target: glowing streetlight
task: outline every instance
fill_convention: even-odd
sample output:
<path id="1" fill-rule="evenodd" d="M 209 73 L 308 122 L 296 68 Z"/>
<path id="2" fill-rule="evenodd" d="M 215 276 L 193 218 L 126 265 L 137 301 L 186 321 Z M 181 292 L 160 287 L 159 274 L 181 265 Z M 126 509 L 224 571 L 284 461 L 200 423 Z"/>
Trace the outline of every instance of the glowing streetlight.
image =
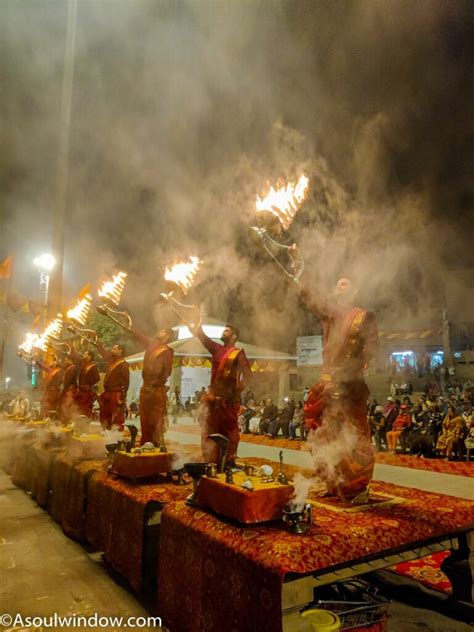
<path id="1" fill-rule="evenodd" d="M 56 263 L 56 261 L 53 255 L 48 253 L 46 253 L 37 257 L 33 260 L 34 265 L 36 266 L 40 274 L 40 285 L 44 287 L 44 304 L 47 305 L 48 301 L 48 292 L 49 288 L 50 274 L 54 267 Z"/>

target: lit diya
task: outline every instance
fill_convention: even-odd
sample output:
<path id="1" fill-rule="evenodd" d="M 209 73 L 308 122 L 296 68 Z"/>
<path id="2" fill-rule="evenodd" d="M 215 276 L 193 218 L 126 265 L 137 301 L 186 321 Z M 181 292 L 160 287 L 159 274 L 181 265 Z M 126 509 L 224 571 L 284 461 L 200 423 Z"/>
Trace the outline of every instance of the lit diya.
<path id="1" fill-rule="evenodd" d="M 256 204 L 257 220 L 258 226 L 252 227 L 266 251 L 288 277 L 297 283 L 303 272 L 304 264 L 301 254 L 296 244 L 288 245 L 281 243 L 282 234 L 289 229 L 297 212 L 305 200 L 309 180 L 303 173 L 296 183 L 291 183 L 275 188 L 271 186 L 267 195 L 261 198 L 257 195 Z M 288 260 L 287 264 L 282 263 L 282 254 Z"/>
<path id="2" fill-rule="evenodd" d="M 128 332 L 132 328 L 132 320 L 128 312 L 117 310 L 125 285 L 127 275 L 124 271 L 119 271 L 110 279 L 103 282 L 98 291 L 98 295 L 102 302 L 97 308 L 98 313 L 106 316 Z"/>
<path id="3" fill-rule="evenodd" d="M 186 261 L 182 261 L 166 267 L 164 277 L 171 291 L 159 294 L 168 304 L 171 309 L 183 320 L 188 323 L 197 320 L 196 325 L 200 323 L 201 317 L 199 310 L 196 306 L 187 305 L 180 302 L 175 298 L 175 293 L 180 292 L 185 296 L 194 283 L 200 269 L 202 262 L 197 256 L 192 256 Z"/>
<path id="4" fill-rule="evenodd" d="M 67 311 L 66 315 L 68 322 L 68 330 L 77 335 L 83 339 L 95 344 L 97 340 L 97 333 L 91 329 L 86 328 L 85 326 L 89 317 L 92 304 L 92 298 L 90 294 L 87 294 L 78 300 L 74 307 Z"/>

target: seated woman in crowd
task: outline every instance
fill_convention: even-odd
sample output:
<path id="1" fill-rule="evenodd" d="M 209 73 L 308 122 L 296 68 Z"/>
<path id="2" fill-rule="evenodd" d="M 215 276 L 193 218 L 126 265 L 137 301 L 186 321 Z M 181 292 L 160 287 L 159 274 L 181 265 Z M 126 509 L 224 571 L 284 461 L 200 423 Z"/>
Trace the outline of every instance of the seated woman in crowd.
<path id="1" fill-rule="evenodd" d="M 428 407 L 424 402 L 420 401 L 413 415 L 413 428 L 408 432 L 407 440 L 410 450 L 410 454 L 418 457 L 422 456 L 425 458 L 432 456 L 435 443 L 436 443 L 436 429 L 432 423 Z"/>
<path id="2" fill-rule="evenodd" d="M 406 405 L 402 405 L 400 409 L 400 413 L 395 420 L 391 430 L 387 432 L 387 442 L 388 450 L 392 453 L 396 452 L 397 443 L 402 436 L 412 425 L 412 420 L 411 415 Z"/>
<path id="3" fill-rule="evenodd" d="M 468 434 L 465 440 L 465 445 L 467 452 L 467 460 L 469 460 L 470 454 L 474 449 L 474 416 L 472 413 L 471 415 L 466 423 L 467 429 Z"/>
<path id="4" fill-rule="evenodd" d="M 445 456 L 446 459 L 449 459 L 454 451 L 458 453 L 460 449 L 460 445 L 465 435 L 465 423 L 463 418 L 457 414 L 454 406 L 449 406 L 447 414 L 443 421 L 442 431 L 437 440 L 436 448 L 439 452 L 441 456 Z"/>
<path id="5" fill-rule="evenodd" d="M 292 420 L 289 425 L 289 439 L 291 440 L 296 439 L 296 431 L 299 430 L 301 439 L 305 440 L 306 436 L 304 420 L 304 413 L 303 402 L 297 400 Z"/>
<path id="6" fill-rule="evenodd" d="M 371 428 L 377 451 L 385 450 L 387 443 L 386 433 L 387 431 L 386 419 L 383 413 L 383 406 L 376 406 L 373 415 L 369 418 L 370 420 Z"/>

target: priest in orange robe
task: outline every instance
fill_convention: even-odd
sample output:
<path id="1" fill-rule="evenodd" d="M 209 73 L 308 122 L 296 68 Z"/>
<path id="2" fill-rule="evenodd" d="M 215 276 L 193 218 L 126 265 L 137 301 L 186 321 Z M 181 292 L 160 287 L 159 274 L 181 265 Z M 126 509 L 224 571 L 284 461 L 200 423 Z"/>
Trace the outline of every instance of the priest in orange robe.
<path id="1" fill-rule="evenodd" d="M 217 433 L 226 436 L 229 440 L 227 458 L 227 462 L 231 464 L 235 461 L 240 437 L 238 425 L 238 415 L 241 403 L 241 394 L 249 385 L 251 378 L 251 369 L 244 350 L 235 346 L 239 333 L 237 328 L 229 324 L 224 328 L 221 338 L 222 344 L 214 341 L 205 334 L 200 325 L 191 329 L 211 355 L 211 381 L 207 394 L 201 398 L 201 403 L 204 407 L 204 413 L 201 424 L 201 444 L 204 461 L 218 463 L 218 445 L 207 437 L 211 434 Z"/>
<path id="2" fill-rule="evenodd" d="M 126 399 L 129 386 L 129 365 L 124 358 L 125 354 L 125 347 L 120 344 L 114 345 L 111 350 L 107 350 L 100 342 L 96 342 L 97 349 L 107 363 L 107 369 L 104 378 L 103 387 L 104 389 L 99 398 L 100 410 L 100 420 L 103 426 L 107 429 L 114 427 L 123 430 L 125 415 Z"/>
<path id="3" fill-rule="evenodd" d="M 78 371 L 78 385 L 76 393 L 76 404 L 81 414 L 86 416 L 92 418 L 93 402 L 97 399 L 95 388 L 100 379 L 98 368 L 94 358 L 93 352 L 89 350 L 84 351 L 82 356 L 73 350 L 71 354 Z"/>
<path id="4" fill-rule="evenodd" d="M 174 340 L 174 331 L 170 329 L 160 329 L 155 337 L 148 336 L 132 326 L 129 331 L 135 339 L 145 350 L 142 373 L 143 383 L 140 392 L 141 445 L 151 441 L 156 447 L 164 445 L 164 433 L 166 429 L 167 399 L 168 388 L 166 383 L 171 374 L 174 352 L 168 343 Z"/>
<path id="5" fill-rule="evenodd" d="M 372 478 L 374 465 L 374 455 L 371 443 L 370 429 L 367 417 L 367 404 L 369 393 L 363 374 L 364 369 L 375 353 L 378 342 L 377 328 L 374 314 L 361 308 L 352 306 L 352 287 L 349 279 L 339 279 L 332 298 L 325 298 L 302 289 L 301 297 L 308 308 L 323 321 L 323 366 L 320 379 L 311 389 L 304 407 L 306 427 L 313 432 L 312 436 L 314 448 L 313 456 L 319 455 L 321 461 L 315 463 L 316 472 L 325 482 L 329 492 L 338 496 L 343 500 L 356 503 L 365 502 L 368 496 L 368 485 Z M 331 455 L 332 463 L 325 463 L 324 455 Z"/>
<path id="6" fill-rule="evenodd" d="M 63 382 L 59 405 L 60 413 L 60 418 L 63 423 L 68 423 L 72 418 L 76 408 L 75 401 L 77 386 L 77 369 L 72 358 L 69 354 L 64 357 L 62 366 L 63 368 Z"/>
<path id="7" fill-rule="evenodd" d="M 61 387 L 63 379 L 63 372 L 59 365 L 57 357 L 53 354 L 48 365 L 37 357 L 34 358 L 34 362 L 38 368 L 44 372 L 43 389 L 43 393 L 41 401 L 41 417 L 44 419 L 51 416 L 53 412 L 59 416 L 59 404 L 61 392 Z"/>

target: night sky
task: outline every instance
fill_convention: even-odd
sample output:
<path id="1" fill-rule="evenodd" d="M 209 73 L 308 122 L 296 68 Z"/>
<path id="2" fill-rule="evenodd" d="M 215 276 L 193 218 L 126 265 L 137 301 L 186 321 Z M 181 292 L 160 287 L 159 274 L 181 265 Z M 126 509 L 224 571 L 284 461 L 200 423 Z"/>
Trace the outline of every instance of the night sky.
<path id="1" fill-rule="evenodd" d="M 70 298 L 85 284 L 121 267 L 131 274 L 124 299 L 139 323 L 149 328 L 164 312 L 156 308 L 164 263 L 173 258 L 197 253 L 206 260 L 204 276 L 190 298 L 203 304 L 210 316 L 234 319 L 247 330 L 244 338 L 290 348 L 297 334 L 315 331 L 316 324 L 301 311 L 293 291 L 247 239 L 247 228 L 254 222 L 255 196 L 279 178 L 292 179 L 304 170 L 311 180 L 311 191 L 291 231 L 305 255 L 308 282 L 328 286 L 340 275 L 354 275 L 362 287 L 361 301 L 377 310 L 415 315 L 442 300 L 441 282 L 448 269 L 474 266 L 472 242 L 472 74 L 473 8 L 472 1 L 325 0 L 194 2 L 83 0 L 78 5 L 68 193 L 65 268 L 65 296 Z M 15 254 L 15 289 L 36 299 L 40 295 L 32 258 L 50 247 L 57 168 L 61 91 L 67 4 L 58 0 L 3 0 L 0 5 L 2 84 L 2 150 L 0 154 L 0 259 Z"/>

